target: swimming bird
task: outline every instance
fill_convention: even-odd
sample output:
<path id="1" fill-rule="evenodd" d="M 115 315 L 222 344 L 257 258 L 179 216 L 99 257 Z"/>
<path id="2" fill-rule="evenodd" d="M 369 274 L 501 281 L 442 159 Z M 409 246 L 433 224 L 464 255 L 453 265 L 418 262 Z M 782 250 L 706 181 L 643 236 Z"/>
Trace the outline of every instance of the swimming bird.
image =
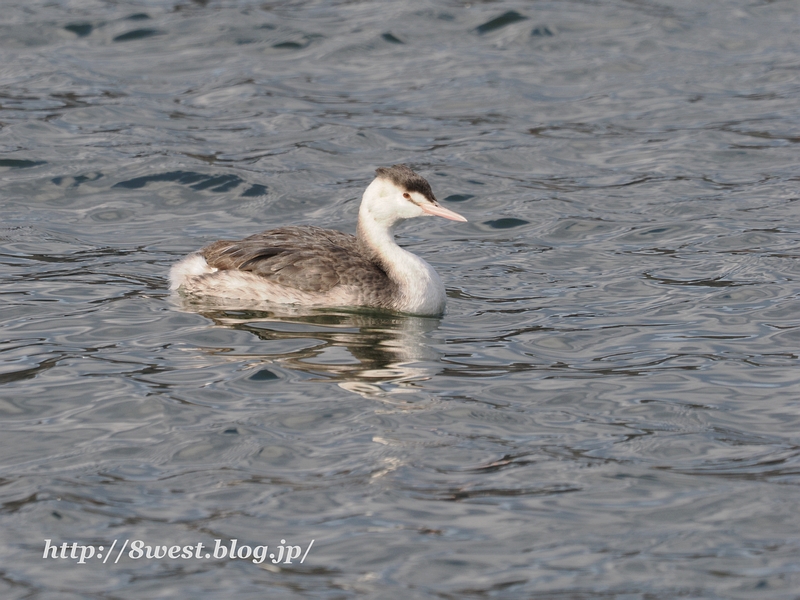
<path id="1" fill-rule="evenodd" d="M 393 232 L 400 222 L 415 217 L 433 215 L 456 221 L 467 221 L 464 217 L 440 205 L 426 180 L 405 165 L 377 168 L 375 178 L 364 192 L 359 212 L 356 236 L 314 226 L 291 226 L 265 231 L 237 241 L 224 240 L 211 243 L 173 266 L 170 271 L 170 288 L 193 296 L 226 298 L 315 307 L 370 307 L 433 317 L 444 312 L 446 298 L 445 289 L 436 271 L 424 260 L 397 245 Z"/>

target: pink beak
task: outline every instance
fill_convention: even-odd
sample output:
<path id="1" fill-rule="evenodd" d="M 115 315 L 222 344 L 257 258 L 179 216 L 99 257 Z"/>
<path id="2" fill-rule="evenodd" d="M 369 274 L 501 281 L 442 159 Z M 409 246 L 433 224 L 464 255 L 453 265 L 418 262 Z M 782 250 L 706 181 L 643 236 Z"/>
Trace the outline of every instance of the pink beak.
<path id="1" fill-rule="evenodd" d="M 432 215 L 437 216 L 456 221 L 466 222 L 468 220 L 461 215 L 439 205 L 427 204 L 419 204 L 420 208 L 426 213 Z"/>

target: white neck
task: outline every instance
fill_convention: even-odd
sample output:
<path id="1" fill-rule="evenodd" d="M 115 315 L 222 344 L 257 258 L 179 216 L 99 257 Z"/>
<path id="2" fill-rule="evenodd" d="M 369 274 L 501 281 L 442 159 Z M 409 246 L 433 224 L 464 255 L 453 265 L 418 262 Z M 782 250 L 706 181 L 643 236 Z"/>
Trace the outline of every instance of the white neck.
<path id="1" fill-rule="evenodd" d="M 438 314 L 443 311 L 446 298 L 444 286 L 435 270 L 424 260 L 398 246 L 394 239 L 394 230 L 400 219 L 387 223 L 378 221 L 371 213 L 367 196 L 370 192 L 369 187 L 361 206 L 359 214 L 357 236 L 363 251 L 372 259 L 378 262 L 398 288 L 398 297 L 394 307 L 398 311 L 425 314 Z"/>

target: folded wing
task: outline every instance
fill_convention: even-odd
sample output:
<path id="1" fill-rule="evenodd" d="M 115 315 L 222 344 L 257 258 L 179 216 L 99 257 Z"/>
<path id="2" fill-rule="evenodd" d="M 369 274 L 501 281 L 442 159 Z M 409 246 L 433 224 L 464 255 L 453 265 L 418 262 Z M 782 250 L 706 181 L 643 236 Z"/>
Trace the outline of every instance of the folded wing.
<path id="1" fill-rule="evenodd" d="M 209 266 L 221 270 L 236 270 L 250 272 L 276 284 L 306 292 L 319 293 L 329 292 L 338 285 L 360 285 L 388 280 L 386 274 L 379 266 L 365 258 L 359 251 L 357 239 L 353 236 L 341 232 L 310 226 L 298 226 L 276 229 L 253 235 L 239 241 L 224 240 L 212 243 L 200 251 Z"/>

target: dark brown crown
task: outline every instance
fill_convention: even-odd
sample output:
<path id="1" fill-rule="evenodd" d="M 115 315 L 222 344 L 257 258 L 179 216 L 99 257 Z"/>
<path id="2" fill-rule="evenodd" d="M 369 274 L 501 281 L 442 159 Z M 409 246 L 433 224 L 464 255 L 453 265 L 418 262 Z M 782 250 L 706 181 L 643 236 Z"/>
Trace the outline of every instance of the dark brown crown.
<path id="1" fill-rule="evenodd" d="M 419 193 L 434 204 L 436 200 L 430 185 L 427 180 L 417 174 L 404 164 L 400 164 L 389 167 L 381 167 L 376 170 L 376 175 L 381 178 L 386 179 L 390 181 L 400 188 L 410 192 L 415 192 Z"/>

